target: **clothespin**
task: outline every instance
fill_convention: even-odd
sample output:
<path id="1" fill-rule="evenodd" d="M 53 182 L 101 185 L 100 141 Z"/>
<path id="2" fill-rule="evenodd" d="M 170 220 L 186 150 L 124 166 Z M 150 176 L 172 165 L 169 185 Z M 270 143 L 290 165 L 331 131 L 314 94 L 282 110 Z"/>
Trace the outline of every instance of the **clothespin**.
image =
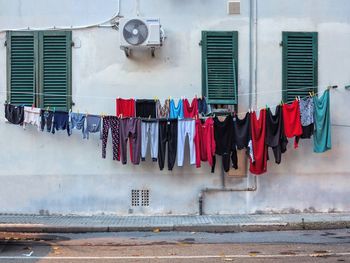
<path id="1" fill-rule="evenodd" d="M 49 111 L 49 105 L 46 110 L 47 111 Z"/>
<path id="2" fill-rule="evenodd" d="M 281 105 L 285 104 L 284 103 L 282 99 L 281 101 Z"/>
<path id="3" fill-rule="evenodd" d="M 55 106 L 53 109 L 54 113 L 56 110 Z"/>
<path id="4" fill-rule="evenodd" d="M 313 96 L 311 92 L 309 92 L 309 96 L 312 97 Z"/>
<path id="5" fill-rule="evenodd" d="M 34 102 L 32 105 L 32 110 L 34 107 Z"/>
<path id="6" fill-rule="evenodd" d="M 266 103 L 266 110 L 268 110 L 268 105 Z"/>
<path id="7" fill-rule="evenodd" d="M 149 115 L 148 119 L 150 120 L 151 119 L 151 115 Z"/>
<path id="8" fill-rule="evenodd" d="M 298 96 L 298 101 L 300 101 L 300 96 Z"/>
<path id="9" fill-rule="evenodd" d="M 156 95 L 154 98 L 155 101 L 158 101 L 158 97 Z"/>
<path id="10" fill-rule="evenodd" d="M 249 107 L 248 112 L 251 113 L 251 109 Z"/>

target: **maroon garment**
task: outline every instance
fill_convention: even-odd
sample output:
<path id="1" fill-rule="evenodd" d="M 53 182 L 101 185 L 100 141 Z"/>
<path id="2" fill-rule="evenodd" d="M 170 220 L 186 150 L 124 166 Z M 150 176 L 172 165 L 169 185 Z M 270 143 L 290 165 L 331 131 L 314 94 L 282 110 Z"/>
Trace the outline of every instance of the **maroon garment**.
<path id="1" fill-rule="evenodd" d="M 184 118 L 193 118 L 197 119 L 198 117 L 198 100 L 195 98 L 194 98 L 191 103 L 191 105 L 190 105 L 188 100 L 186 99 L 183 100 L 183 106 Z"/>
<path id="2" fill-rule="evenodd" d="M 251 133 L 252 141 L 254 156 L 254 163 L 250 158 L 250 172 L 253 174 L 259 175 L 267 171 L 267 145 L 265 144 L 266 122 L 266 109 L 260 109 L 259 119 L 257 119 L 256 112 L 251 113 Z"/>
<path id="3" fill-rule="evenodd" d="M 123 164 L 127 164 L 127 142 L 129 138 L 130 142 L 131 162 L 134 164 L 138 164 L 140 163 L 141 153 L 141 120 L 136 118 L 126 118 L 120 120 L 120 140 L 121 156 L 121 160 Z"/>

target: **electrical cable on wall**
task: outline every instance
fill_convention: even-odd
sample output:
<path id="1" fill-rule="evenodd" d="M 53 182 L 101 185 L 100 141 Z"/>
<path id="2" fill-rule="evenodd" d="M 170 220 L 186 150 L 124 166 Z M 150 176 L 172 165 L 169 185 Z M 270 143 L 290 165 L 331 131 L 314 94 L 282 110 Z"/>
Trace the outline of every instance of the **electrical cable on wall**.
<path id="1" fill-rule="evenodd" d="M 113 14 L 110 18 L 101 22 L 86 25 L 76 26 L 56 26 L 39 28 L 31 27 L 29 26 L 25 28 L 12 28 L 0 29 L 0 33 L 2 33 L 8 31 L 20 31 L 39 30 L 69 30 L 86 29 L 96 27 L 114 27 L 117 25 L 112 22 L 119 17 L 120 17 L 120 0 L 118 0 L 118 11 Z M 106 24 L 109 23 L 111 24 Z"/>

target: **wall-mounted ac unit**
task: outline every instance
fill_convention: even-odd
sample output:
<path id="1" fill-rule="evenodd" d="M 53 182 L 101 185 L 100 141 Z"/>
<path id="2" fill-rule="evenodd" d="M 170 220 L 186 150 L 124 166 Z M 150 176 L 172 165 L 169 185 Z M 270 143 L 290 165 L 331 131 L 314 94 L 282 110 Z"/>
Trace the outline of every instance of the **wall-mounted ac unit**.
<path id="1" fill-rule="evenodd" d="M 124 50 L 126 55 L 129 56 L 130 54 L 130 50 L 133 49 L 150 48 L 154 57 L 154 51 L 156 47 L 160 47 L 162 44 L 162 34 L 161 29 L 160 20 L 156 18 L 138 18 L 121 18 L 119 23 L 120 41 L 120 48 Z"/>

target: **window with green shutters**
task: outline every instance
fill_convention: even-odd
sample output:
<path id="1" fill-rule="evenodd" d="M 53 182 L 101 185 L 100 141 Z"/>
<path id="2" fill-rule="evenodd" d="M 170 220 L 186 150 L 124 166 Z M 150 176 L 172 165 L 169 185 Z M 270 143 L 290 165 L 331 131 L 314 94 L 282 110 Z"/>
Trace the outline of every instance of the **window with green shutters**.
<path id="1" fill-rule="evenodd" d="M 7 32 L 7 72 L 8 102 L 18 105 L 34 105 L 38 107 L 45 108 L 49 107 L 58 109 L 67 110 L 71 107 L 71 31 L 36 31 L 20 32 L 16 31 L 14 32 Z"/>
<path id="2" fill-rule="evenodd" d="M 310 94 L 308 92 L 317 92 L 318 78 L 318 36 L 317 32 L 282 32 L 283 58 L 283 81 L 283 100 L 287 102 L 293 101 L 297 96 L 304 97 Z"/>
<path id="3" fill-rule="evenodd" d="M 238 101 L 237 96 L 237 84 L 238 62 L 238 31 L 202 31 L 202 93 L 207 99 L 208 103 L 213 104 L 237 104 Z"/>

